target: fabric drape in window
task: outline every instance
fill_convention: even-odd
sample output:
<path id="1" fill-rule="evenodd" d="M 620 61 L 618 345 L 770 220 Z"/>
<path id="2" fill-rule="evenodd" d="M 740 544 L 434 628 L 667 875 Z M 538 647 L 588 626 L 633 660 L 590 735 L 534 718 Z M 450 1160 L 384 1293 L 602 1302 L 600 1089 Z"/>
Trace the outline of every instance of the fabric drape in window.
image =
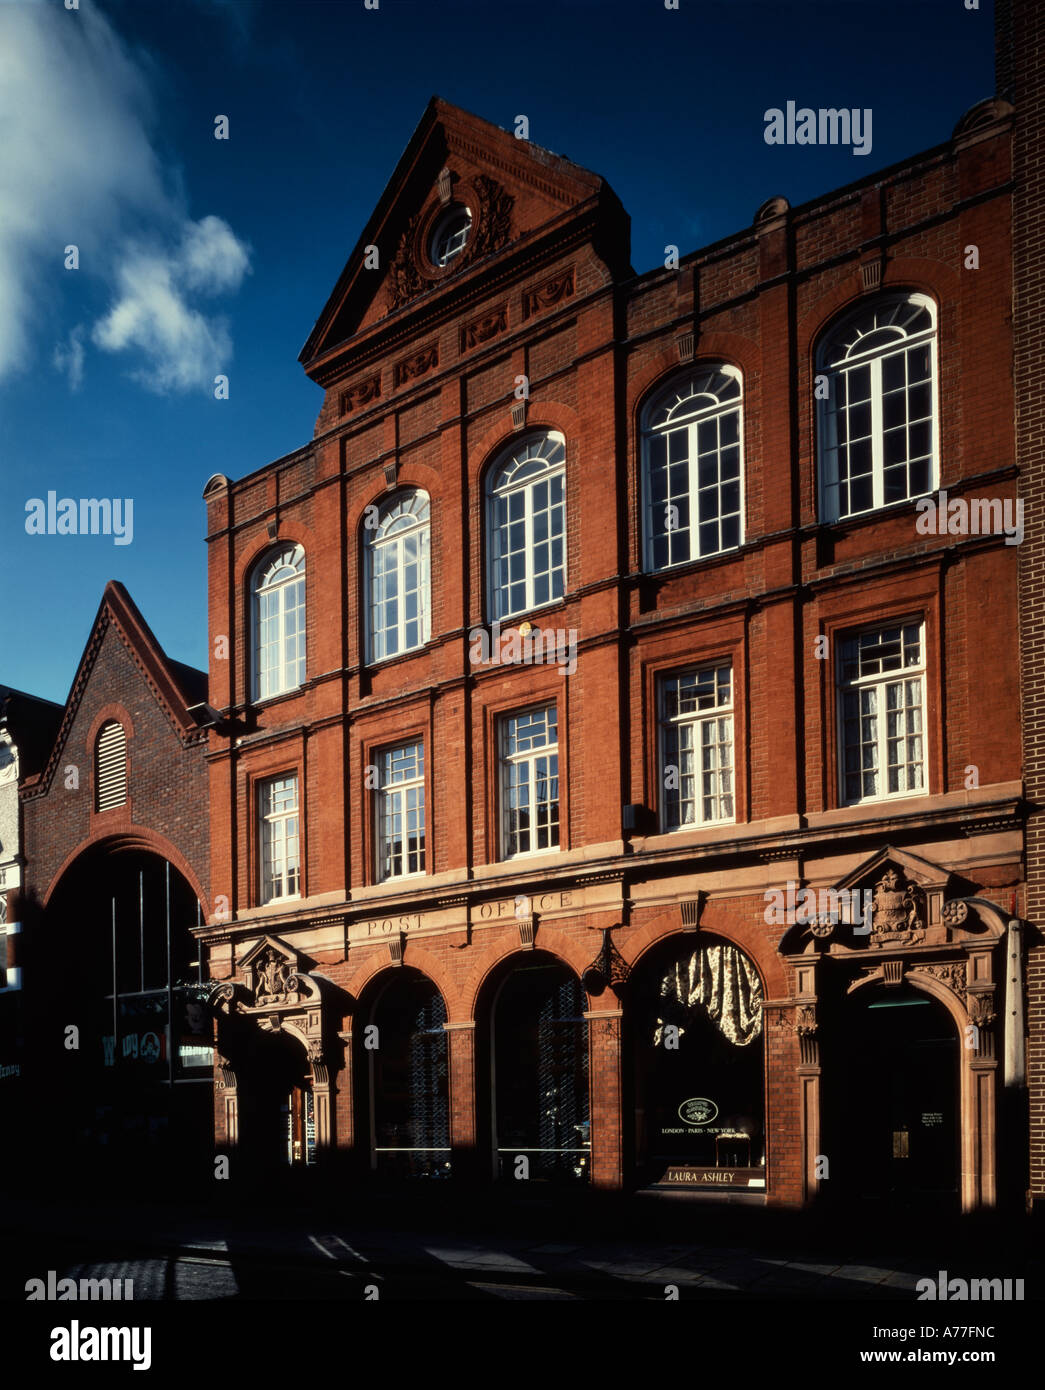
<path id="1" fill-rule="evenodd" d="M 660 995 L 674 1019 L 681 1015 L 692 1018 L 703 1010 L 726 1039 L 735 1046 L 746 1046 L 760 1037 L 762 1029 L 762 987 L 757 973 L 744 953 L 730 945 L 702 947 L 674 966 L 662 979 Z M 659 1046 L 667 1018 L 658 1018 L 653 1043 Z M 681 1034 L 686 1030 L 683 1023 L 678 1025 Z"/>

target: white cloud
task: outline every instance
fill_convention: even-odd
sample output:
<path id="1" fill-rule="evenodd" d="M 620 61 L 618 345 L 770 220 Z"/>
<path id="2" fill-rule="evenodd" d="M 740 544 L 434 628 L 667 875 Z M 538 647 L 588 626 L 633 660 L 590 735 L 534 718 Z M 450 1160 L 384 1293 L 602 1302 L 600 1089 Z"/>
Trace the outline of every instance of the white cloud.
<path id="1" fill-rule="evenodd" d="M 215 293 L 237 289 L 250 264 L 246 249 L 223 220 L 212 215 L 186 226 L 177 260 L 187 287 L 206 293 Z"/>
<path id="2" fill-rule="evenodd" d="M 56 369 L 66 373 L 71 391 L 78 391 L 82 383 L 84 362 L 83 328 L 81 324 L 72 330 L 65 345 L 59 344 L 55 347 L 52 360 Z"/>
<path id="3" fill-rule="evenodd" d="M 145 72 L 98 9 L 90 5 L 75 11 L 40 1 L 0 6 L 0 357 L 0 381 L 31 360 L 31 336 L 48 276 L 97 275 L 113 290 L 113 306 L 90 336 L 95 345 L 111 352 L 133 351 L 140 359 L 133 374 L 151 388 L 162 391 L 190 389 L 211 381 L 231 358 L 231 341 L 225 321 L 206 315 L 195 302 L 199 296 L 236 290 L 248 268 L 248 250 L 222 219 L 208 216 L 194 222 L 170 188 L 177 184 L 172 172 L 164 169 L 149 138 L 150 104 Z M 83 338 L 57 350 L 53 361 L 74 383 L 83 376 Z M 64 247 L 78 246 L 80 271 L 63 269 Z"/>
<path id="4" fill-rule="evenodd" d="M 208 295 L 237 289 L 248 268 L 248 255 L 227 224 L 217 217 L 207 217 L 200 222 L 186 224 L 180 246 L 170 253 L 139 249 L 130 250 L 118 270 L 118 298 L 107 316 L 95 325 L 92 336 L 96 345 L 111 352 L 135 349 L 145 362 L 131 374 L 149 389 L 164 392 L 213 387 L 213 380 L 232 356 L 231 340 L 224 320 L 206 316 L 187 302 L 187 291 Z"/>

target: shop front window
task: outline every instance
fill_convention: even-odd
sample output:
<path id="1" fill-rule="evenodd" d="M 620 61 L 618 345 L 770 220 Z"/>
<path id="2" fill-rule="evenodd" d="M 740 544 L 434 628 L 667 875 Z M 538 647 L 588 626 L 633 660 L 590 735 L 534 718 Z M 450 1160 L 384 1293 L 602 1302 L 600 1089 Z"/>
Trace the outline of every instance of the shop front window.
<path id="1" fill-rule="evenodd" d="M 638 1150 L 650 1181 L 764 1190 L 766 1184 L 765 1163 L 763 995 L 760 979 L 746 954 L 726 942 L 707 942 L 698 947 L 688 944 L 660 952 L 638 976 L 640 1010 L 637 1044 Z"/>

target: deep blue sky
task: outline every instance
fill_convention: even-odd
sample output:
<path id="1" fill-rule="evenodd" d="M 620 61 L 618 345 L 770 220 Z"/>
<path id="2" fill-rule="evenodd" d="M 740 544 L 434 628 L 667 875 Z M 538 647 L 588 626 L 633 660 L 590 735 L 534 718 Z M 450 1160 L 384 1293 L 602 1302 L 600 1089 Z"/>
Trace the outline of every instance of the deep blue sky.
<path id="1" fill-rule="evenodd" d="M 237 478 L 309 440 L 322 397 L 297 364 L 297 354 L 433 92 L 509 129 L 518 113 L 528 114 L 532 140 L 604 175 L 632 215 L 633 265 L 639 273 L 660 264 L 668 241 L 686 253 L 749 224 L 758 205 L 778 192 L 797 204 L 945 140 L 963 111 L 993 91 L 993 5 L 967 12 L 963 0 L 682 1 L 676 13 L 657 0 L 480 0 L 382 0 L 376 13 L 357 0 L 115 0 L 67 13 L 59 0 L 0 0 L 0 150 L 0 629 L 0 682 L 63 701 L 107 579 L 122 579 L 170 655 L 207 667 L 204 481 L 217 471 Z M 800 105 L 872 108 L 873 150 L 866 158 L 841 147 L 767 147 L 762 112 L 792 99 Z M 109 536 L 27 536 L 24 503 L 50 490 L 69 496 L 134 498 L 134 543 L 116 547 Z M 134 302 L 103 329 L 143 246 L 153 253 L 151 287 L 165 255 L 181 276 L 180 311 L 164 317 L 173 337 L 152 343 L 149 317 L 134 330 Z M 180 380 L 169 359 L 187 360 L 176 326 L 199 312 L 194 331 L 225 343 L 231 399 L 219 402 L 199 381 Z M 177 258 L 180 238 L 208 217 L 228 226 L 206 242 L 215 294 Z M 80 270 L 62 267 L 65 245 L 81 245 Z M 218 113 L 230 117 L 230 140 L 212 138 Z"/>

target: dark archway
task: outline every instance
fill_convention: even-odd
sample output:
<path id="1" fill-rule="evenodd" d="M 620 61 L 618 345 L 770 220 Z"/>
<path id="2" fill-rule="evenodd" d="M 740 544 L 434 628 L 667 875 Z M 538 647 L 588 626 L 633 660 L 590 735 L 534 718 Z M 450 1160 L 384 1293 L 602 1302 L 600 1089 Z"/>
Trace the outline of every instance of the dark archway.
<path id="1" fill-rule="evenodd" d="M 370 1167 L 380 1175 L 407 1177 L 445 1177 L 451 1172 L 449 1069 L 445 1003 L 439 989 L 421 972 L 405 967 L 384 973 L 376 984 L 370 1008 L 363 1007 L 355 1033 L 360 1061 L 356 1131 L 368 1146 Z"/>
<path id="2" fill-rule="evenodd" d="M 268 1032 L 253 1028 L 237 1062 L 242 1078 L 239 1085 L 239 1143 L 241 1159 L 251 1172 L 264 1174 L 313 1165 L 316 1157 L 314 1101 L 310 1068 L 304 1044 L 284 1030 Z"/>
<path id="3" fill-rule="evenodd" d="M 85 851 L 63 873 L 33 931 L 34 976 L 51 980 L 33 1029 L 40 1043 L 36 1061 L 46 1072 L 53 1103 L 41 1128 L 52 1151 L 72 1150 L 78 1163 L 120 1183 L 156 1191 L 171 1181 L 202 1179 L 210 1172 L 212 1139 L 212 1021 L 206 1008 L 198 948 L 192 930 L 202 918 L 193 888 L 170 862 L 150 851 L 99 844 Z"/>
<path id="4" fill-rule="evenodd" d="M 837 1001 L 826 1019 L 824 1037 L 823 1152 L 829 1163 L 828 1180 L 820 1187 L 825 1196 L 895 1205 L 957 1209 L 959 1180 L 959 1049 L 956 1025 L 945 1007 L 932 997 L 905 984 L 898 987 L 866 986 Z"/>
<path id="5" fill-rule="evenodd" d="M 479 1078 L 489 1100 L 483 1111 L 491 1138 L 494 1177 L 511 1180 L 522 1175 L 532 1180 L 587 1181 L 590 1175 L 589 1023 L 584 1016 L 586 997 L 575 973 L 549 953 L 536 951 L 510 957 L 484 991 L 479 1053 L 485 1064 Z"/>
<path id="6" fill-rule="evenodd" d="M 635 1096 L 635 1145 L 637 1180 L 766 1191 L 764 1015 L 761 979 L 747 955 L 725 940 L 703 934 L 673 936 L 652 949 L 629 979 L 629 1014 Z"/>

